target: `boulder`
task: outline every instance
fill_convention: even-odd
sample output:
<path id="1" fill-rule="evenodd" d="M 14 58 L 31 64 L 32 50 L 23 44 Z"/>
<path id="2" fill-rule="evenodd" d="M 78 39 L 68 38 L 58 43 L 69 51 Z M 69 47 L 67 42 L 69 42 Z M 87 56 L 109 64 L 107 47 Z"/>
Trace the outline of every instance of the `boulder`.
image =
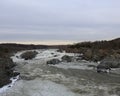
<path id="1" fill-rule="evenodd" d="M 98 66 L 110 67 L 111 68 L 120 68 L 120 59 L 112 58 L 104 58 L 106 59 L 102 60 Z"/>
<path id="2" fill-rule="evenodd" d="M 59 64 L 61 61 L 58 59 L 52 59 L 48 61 L 47 60 L 47 64 L 53 64 L 51 65 Z"/>
<path id="3" fill-rule="evenodd" d="M 112 68 L 120 68 L 120 59 L 109 57 L 105 57 L 107 58 L 103 59 L 97 67 L 97 72 L 101 72 L 102 70 L 106 71 L 104 70 L 110 70 Z"/>
<path id="4" fill-rule="evenodd" d="M 102 72 L 107 73 L 111 70 L 109 66 L 100 64 L 97 66 L 97 71 L 98 73 Z"/>
<path id="5" fill-rule="evenodd" d="M 13 75 L 13 77 L 15 77 L 21 74 L 18 72 L 14 72 Z"/>
<path id="6" fill-rule="evenodd" d="M 61 49 L 59 49 L 56 51 L 62 53 L 64 51 Z"/>
<path id="7" fill-rule="evenodd" d="M 63 62 L 72 62 L 73 57 L 71 56 L 65 55 L 61 58 Z"/>
<path id="8" fill-rule="evenodd" d="M 38 53 L 37 51 L 27 51 L 23 53 L 19 56 L 25 60 L 30 60 L 34 58 L 35 58 Z"/>

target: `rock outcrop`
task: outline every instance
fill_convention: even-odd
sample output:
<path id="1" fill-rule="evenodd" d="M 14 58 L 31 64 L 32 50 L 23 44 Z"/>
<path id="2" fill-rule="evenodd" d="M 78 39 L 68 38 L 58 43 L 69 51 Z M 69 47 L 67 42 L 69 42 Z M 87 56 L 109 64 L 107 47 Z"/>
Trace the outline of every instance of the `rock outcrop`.
<path id="1" fill-rule="evenodd" d="M 120 59 L 111 57 L 106 57 L 106 58 L 102 60 L 98 66 L 106 67 L 115 68 L 120 68 Z"/>
<path id="2" fill-rule="evenodd" d="M 99 72 L 103 70 L 110 70 L 112 68 L 120 68 L 120 60 L 117 56 L 117 58 L 114 56 L 109 56 L 111 57 L 107 57 L 101 61 L 99 65 L 97 67 L 97 72 Z"/>
<path id="3" fill-rule="evenodd" d="M 53 64 L 51 65 L 59 64 L 61 61 L 58 59 L 52 59 L 48 61 L 47 60 L 47 64 Z"/>
<path id="4" fill-rule="evenodd" d="M 73 58 L 72 56 L 65 55 L 61 58 L 63 62 L 72 62 Z"/>
<path id="5" fill-rule="evenodd" d="M 35 58 L 35 56 L 39 53 L 35 51 L 28 51 L 24 52 L 24 53 L 20 55 L 20 57 L 26 60 L 29 60 Z"/>
<path id="6" fill-rule="evenodd" d="M 20 74 L 16 72 L 14 74 L 13 67 L 15 66 L 15 62 L 14 64 L 13 61 L 9 58 L 0 58 L 0 87 L 1 87 L 9 83 L 11 83 L 11 82 L 10 78 L 15 76 L 18 75 Z"/>

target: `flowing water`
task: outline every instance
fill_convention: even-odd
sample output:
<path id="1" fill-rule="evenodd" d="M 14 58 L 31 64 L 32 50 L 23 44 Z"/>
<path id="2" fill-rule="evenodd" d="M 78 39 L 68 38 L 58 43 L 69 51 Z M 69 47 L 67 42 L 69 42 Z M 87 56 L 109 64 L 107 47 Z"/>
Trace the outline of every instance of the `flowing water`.
<path id="1" fill-rule="evenodd" d="M 116 69 L 111 71 L 111 73 L 97 73 L 95 67 L 93 66 L 97 66 L 97 63 L 85 61 L 86 60 L 74 61 L 69 63 L 65 62 L 61 62 L 60 64 L 54 65 L 47 65 L 46 62 L 51 59 L 56 58 L 61 59 L 62 56 L 67 55 L 74 56 L 74 57 L 78 55 L 79 54 L 68 53 L 62 52 L 64 53 L 57 52 L 56 50 L 52 49 L 48 50 L 36 50 L 39 54 L 32 60 L 24 60 L 20 58 L 20 54 L 24 53 L 23 52 L 19 52 L 15 54 L 16 55 L 12 57 L 13 61 L 16 62 L 17 66 L 16 65 L 15 71 L 16 71 L 20 72 L 20 76 L 18 80 L 15 82 L 13 86 L 4 91 L 0 93 L 0 96 L 120 96 L 120 69 Z"/>

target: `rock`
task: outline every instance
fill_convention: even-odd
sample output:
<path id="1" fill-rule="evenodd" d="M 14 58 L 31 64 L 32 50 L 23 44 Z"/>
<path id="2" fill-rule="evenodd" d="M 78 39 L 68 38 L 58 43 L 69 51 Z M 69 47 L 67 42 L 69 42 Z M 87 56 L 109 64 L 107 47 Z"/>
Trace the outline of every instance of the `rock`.
<path id="1" fill-rule="evenodd" d="M 65 55 L 61 58 L 63 62 L 72 62 L 73 58 L 72 56 Z"/>
<path id="2" fill-rule="evenodd" d="M 109 68 L 111 67 L 99 65 L 97 67 L 97 72 L 99 73 L 103 72 L 104 73 L 109 73 L 111 69 Z"/>
<path id="3" fill-rule="evenodd" d="M 103 59 L 97 67 L 97 72 L 105 71 L 109 70 L 109 72 L 111 68 L 120 68 L 120 59 L 115 58 L 111 57 L 105 57 L 107 58 Z"/>
<path id="4" fill-rule="evenodd" d="M 92 67 L 95 68 L 97 66 L 93 65 L 88 65 L 88 67 Z"/>
<path id="5" fill-rule="evenodd" d="M 20 73 L 18 72 L 14 72 L 13 75 L 13 77 L 20 75 Z"/>
<path id="6" fill-rule="evenodd" d="M 16 56 L 16 58 L 19 58 L 19 56 Z"/>
<path id="7" fill-rule="evenodd" d="M 9 84 L 13 81 L 9 80 L 11 79 L 7 77 L 5 78 L 6 77 L 0 79 L 0 88 L 4 86 L 5 85 Z"/>
<path id="8" fill-rule="evenodd" d="M 52 59 L 48 61 L 47 60 L 47 64 L 54 64 L 52 65 L 59 64 L 61 61 L 59 59 Z"/>
<path id="9" fill-rule="evenodd" d="M 107 58 L 103 59 L 100 63 L 99 66 L 101 66 L 113 68 L 120 68 L 120 59 L 112 58 Z"/>
<path id="10" fill-rule="evenodd" d="M 25 60 L 30 60 L 34 58 L 35 58 L 38 53 L 37 51 L 27 51 L 23 53 L 19 56 Z"/>
<path id="11" fill-rule="evenodd" d="M 64 51 L 61 49 L 59 49 L 56 51 L 62 53 Z"/>
<path id="12" fill-rule="evenodd" d="M 54 55 L 54 57 L 57 57 L 59 55 Z"/>
<path id="13" fill-rule="evenodd" d="M 0 58 L 0 87 L 1 87 L 12 82 L 11 81 L 10 79 L 13 75 L 13 67 L 15 66 L 15 62 L 14 64 L 13 61 L 9 58 Z"/>
<path id="14" fill-rule="evenodd" d="M 10 85 L 7 87 L 12 87 Z"/>
<path id="15" fill-rule="evenodd" d="M 54 53 L 50 53 L 53 55 L 54 55 Z"/>

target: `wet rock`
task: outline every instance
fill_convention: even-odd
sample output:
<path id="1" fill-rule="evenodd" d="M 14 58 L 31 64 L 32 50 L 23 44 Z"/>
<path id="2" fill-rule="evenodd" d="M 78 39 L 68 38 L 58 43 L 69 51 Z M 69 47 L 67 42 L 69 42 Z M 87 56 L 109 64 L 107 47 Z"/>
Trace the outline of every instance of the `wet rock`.
<path id="1" fill-rule="evenodd" d="M 54 59 L 47 61 L 47 64 L 54 64 L 52 65 L 59 64 L 61 61 L 59 59 Z"/>
<path id="2" fill-rule="evenodd" d="M 13 77 L 20 75 L 20 73 L 18 72 L 14 72 L 13 75 Z"/>
<path id="3" fill-rule="evenodd" d="M 3 86 L 8 84 L 12 82 L 10 79 L 11 78 L 6 78 L 8 77 L 4 78 L 6 77 L 0 79 L 0 88 L 3 87 Z"/>
<path id="4" fill-rule="evenodd" d="M 99 73 L 103 72 L 101 73 L 109 73 L 111 69 L 109 68 L 98 68 L 97 66 L 97 72 Z"/>
<path id="5" fill-rule="evenodd" d="M 50 53 L 53 55 L 54 55 L 54 53 Z"/>
<path id="6" fill-rule="evenodd" d="M 63 62 L 72 62 L 73 58 L 72 56 L 65 55 L 61 58 Z"/>
<path id="7" fill-rule="evenodd" d="M 111 68 L 120 68 L 120 59 L 110 58 L 104 58 L 106 59 L 102 60 L 98 66 L 99 67 L 109 68 L 107 67 Z"/>
<path id="8" fill-rule="evenodd" d="M 56 51 L 62 53 L 64 51 L 61 49 L 59 49 Z"/>
<path id="9" fill-rule="evenodd" d="M 12 77 L 13 75 L 13 70 L 6 70 L 6 72 L 5 72 L 7 76 L 8 76 Z"/>
<path id="10" fill-rule="evenodd" d="M 19 56 L 16 56 L 16 58 L 19 58 Z"/>
<path id="11" fill-rule="evenodd" d="M 54 57 L 57 57 L 59 55 L 54 55 Z"/>
<path id="12" fill-rule="evenodd" d="M 10 87 L 12 86 L 7 86 Z"/>
<path id="13" fill-rule="evenodd" d="M 95 68 L 97 66 L 93 65 L 88 65 L 88 67 L 92 67 Z"/>
<path id="14" fill-rule="evenodd" d="M 111 70 L 109 66 L 106 64 L 100 63 L 97 67 L 97 72 L 100 73 L 102 72 L 107 73 Z"/>
<path id="15" fill-rule="evenodd" d="M 13 61 L 9 58 L 0 58 L 0 87 L 1 87 L 7 84 L 11 83 L 10 77 L 11 78 L 12 77 L 14 72 L 12 71 L 14 70 L 12 70 L 15 65 L 15 63 L 13 63 Z"/>
<path id="16" fill-rule="evenodd" d="M 107 70 L 110 71 L 112 67 L 113 68 L 120 68 L 120 59 L 112 57 L 105 57 L 107 58 L 103 59 L 97 67 L 97 72 L 103 72 L 101 71 L 107 72 Z"/>
<path id="17" fill-rule="evenodd" d="M 28 51 L 24 52 L 24 53 L 20 55 L 20 57 L 26 60 L 30 60 L 34 58 L 35 58 L 38 53 L 37 51 Z"/>

